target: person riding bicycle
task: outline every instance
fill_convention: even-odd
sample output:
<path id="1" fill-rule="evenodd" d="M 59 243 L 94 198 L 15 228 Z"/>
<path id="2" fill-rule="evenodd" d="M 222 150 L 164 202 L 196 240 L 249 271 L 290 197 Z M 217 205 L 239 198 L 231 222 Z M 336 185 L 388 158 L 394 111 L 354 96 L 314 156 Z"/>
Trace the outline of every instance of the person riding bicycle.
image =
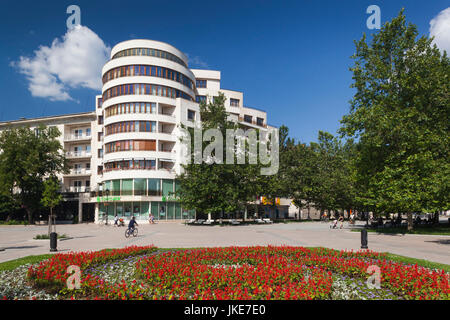
<path id="1" fill-rule="evenodd" d="M 136 221 L 134 216 L 133 216 L 130 221 L 128 225 L 128 229 L 130 232 L 131 234 L 134 231 L 135 227 L 135 225 L 138 226 L 138 223 Z"/>

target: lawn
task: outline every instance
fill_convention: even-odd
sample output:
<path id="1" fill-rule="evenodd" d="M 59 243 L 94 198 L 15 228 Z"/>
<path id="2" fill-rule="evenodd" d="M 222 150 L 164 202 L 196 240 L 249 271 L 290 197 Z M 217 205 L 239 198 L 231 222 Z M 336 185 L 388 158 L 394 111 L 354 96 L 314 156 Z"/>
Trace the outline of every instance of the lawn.
<path id="1" fill-rule="evenodd" d="M 450 266 L 386 253 L 378 253 L 371 251 L 347 252 L 323 248 L 283 247 L 235 247 L 219 248 L 163 249 L 148 246 L 104 250 L 93 252 L 32 256 L 0 264 L 0 296 L 9 299 L 165 299 L 246 299 L 263 300 L 268 299 L 285 300 L 290 299 L 359 300 L 450 299 L 449 276 Z M 80 265 L 82 272 L 80 290 L 67 290 L 66 281 L 69 276 L 65 271 L 71 264 Z M 367 286 L 367 267 L 377 265 L 381 272 L 381 288 Z"/>
<path id="2" fill-rule="evenodd" d="M 442 223 L 437 226 L 429 225 L 422 225 L 414 226 L 414 230 L 409 233 L 406 226 L 398 227 L 369 228 L 366 230 L 369 232 L 374 232 L 382 234 L 407 234 L 430 235 L 450 235 L 450 224 L 446 223 L 444 224 Z M 360 229 L 351 229 L 355 232 L 360 232 Z"/>

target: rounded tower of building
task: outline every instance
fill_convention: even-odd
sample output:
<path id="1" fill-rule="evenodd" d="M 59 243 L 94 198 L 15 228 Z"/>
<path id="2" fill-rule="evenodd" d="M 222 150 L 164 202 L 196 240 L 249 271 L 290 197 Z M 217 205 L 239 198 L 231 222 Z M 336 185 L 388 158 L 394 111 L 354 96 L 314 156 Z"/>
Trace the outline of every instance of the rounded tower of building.
<path id="1" fill-rule="evenodd" d="M 111 58 L 102 68 L 102 76 L 103 150 L 103 171 L 102 182 L 103 196 L 108 189 L 109 201 L 99 204 L 100 213 L 107 213 L 109 220 L 116 215 L 127 218 L 134 216 L 139 220 L 148 221 L 150 212 L 158 220 L 186 219 L 192 217 L 194 213 L 183 210 L 173 195 L 178 187 L 175 178 L 179 165 L 176 154 L 179 149 L 179 143 L 176 132 L 179 123 L 198 117 L 198 106 L 195 102 L 196 91 L 195 84 L 195 77 L 188 67 L 187 57 L 180 51 L 167 43 L 150 40 L 132 40 L 119 43 L 111 50 Z"/>

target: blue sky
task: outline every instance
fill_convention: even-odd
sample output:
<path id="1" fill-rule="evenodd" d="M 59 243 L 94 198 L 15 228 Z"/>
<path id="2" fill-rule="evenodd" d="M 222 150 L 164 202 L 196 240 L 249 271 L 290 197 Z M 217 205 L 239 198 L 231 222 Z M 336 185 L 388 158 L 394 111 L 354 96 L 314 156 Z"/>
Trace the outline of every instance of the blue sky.
<path id="1" fill-rule="evenodd" d="M 67 89 L 72 99 L 65 101 L 52 101 L 45 97 L 33 96 L 29 89 L 29 79 L 16 67 L 20 57 L 32 58 L 40 46 L 50 46 L 55 38 L 61 39 L 67 31 L 66 22 L 68 15 L 65 8 L 76 3 L 81 9 L 81 24 L 96 33 L 106 46 L 112 47 L 120 41 L 136 38 L 146 38 L 167 42 L 188 54 L 191 60 L 190 67 L 214 69 L 222 71 L 222 88 L 244 92 L 244 105 L 268 111 L 268 123 L 277 126 L 284 124 L 289 127 L 291 136 L 304 142 L 316 141 L 318 129 L 335 133 L 339 126 L 339 121 L 349 110 L 349 101 L 352 96 L 350 67 L 352 63 L 350 57 L 354 51 L 354 40 L 361 38 L 362 34 L 375 32 L 366 28 L 367 6 L 374 4 L 380 6 L 382 23 L 392 19 L 404 7 L 407 20 L 417 25 L 420 34 L 429 35 L 430 21 L 450 5 L 447 1 L 435 0 L 373 1 L 357 0 L 327 1 L 323 0 L 281 1 L 114 1 L 18 1 L 2 0 L 0 7 L 0 38 L 0 94 L 2 98 L 0 109 L 0 121 L 88 111 L 94 110 L 94 96 L 100 92 L 93 89 L 74 86 Z"/>

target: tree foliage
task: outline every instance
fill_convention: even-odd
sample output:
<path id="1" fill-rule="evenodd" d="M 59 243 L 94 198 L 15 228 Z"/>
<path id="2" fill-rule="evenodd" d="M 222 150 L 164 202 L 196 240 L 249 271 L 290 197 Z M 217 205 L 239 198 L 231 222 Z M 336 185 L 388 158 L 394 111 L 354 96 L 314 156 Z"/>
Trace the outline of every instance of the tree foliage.
<path id="1" fill-rule="evenodd" d="M 355 64 L 351 69 L 354 82 L 352 86 L 357 90 L 351 102 L 351 112 L 343 118 L 341 131 L 344 135 L 359 137 L 356 162 L 358 188 L 365 191 L 359 197 L 366 205 L 379 212 L 398 212 L 402 213 L 423 212 L 432 212 L 449 208 L 450 165 L 448 160 L 450 155 L 449 125 L 450 105 L 449 97 L 450 71 L 449 59 L 445 53 L 441 54 L 438 48 L 432 45 L 432 40 L 423 36 L 419 38 L 416 26 L 407 23 L 402 10 L 397 17 L 384 25 L 378 33 L 374 34 L 371 42 L 367 45 L 365 35 L 356 43 L 356 52 L 353 57 Z"/>
<path id="2" fill-rule="evenodd" d="M 32 223 L 34 211 L 40 207 L 41 199 L 44 185 L 43 182 L 46 177 L 59 173 L 68 171 L 67 162 L 65 158 L 62 146 L 58 139 L 61 133 L 56 127 L 49 127 L 41 126 L 35 130 L 32 130 L 28 127 L 9 128 L 0 133 L 0 179 L 5 186 L 6 191 L 2 194 L 7 195 L 23 208 L 25 209 L 28 215 L 28 222 Z"/>

